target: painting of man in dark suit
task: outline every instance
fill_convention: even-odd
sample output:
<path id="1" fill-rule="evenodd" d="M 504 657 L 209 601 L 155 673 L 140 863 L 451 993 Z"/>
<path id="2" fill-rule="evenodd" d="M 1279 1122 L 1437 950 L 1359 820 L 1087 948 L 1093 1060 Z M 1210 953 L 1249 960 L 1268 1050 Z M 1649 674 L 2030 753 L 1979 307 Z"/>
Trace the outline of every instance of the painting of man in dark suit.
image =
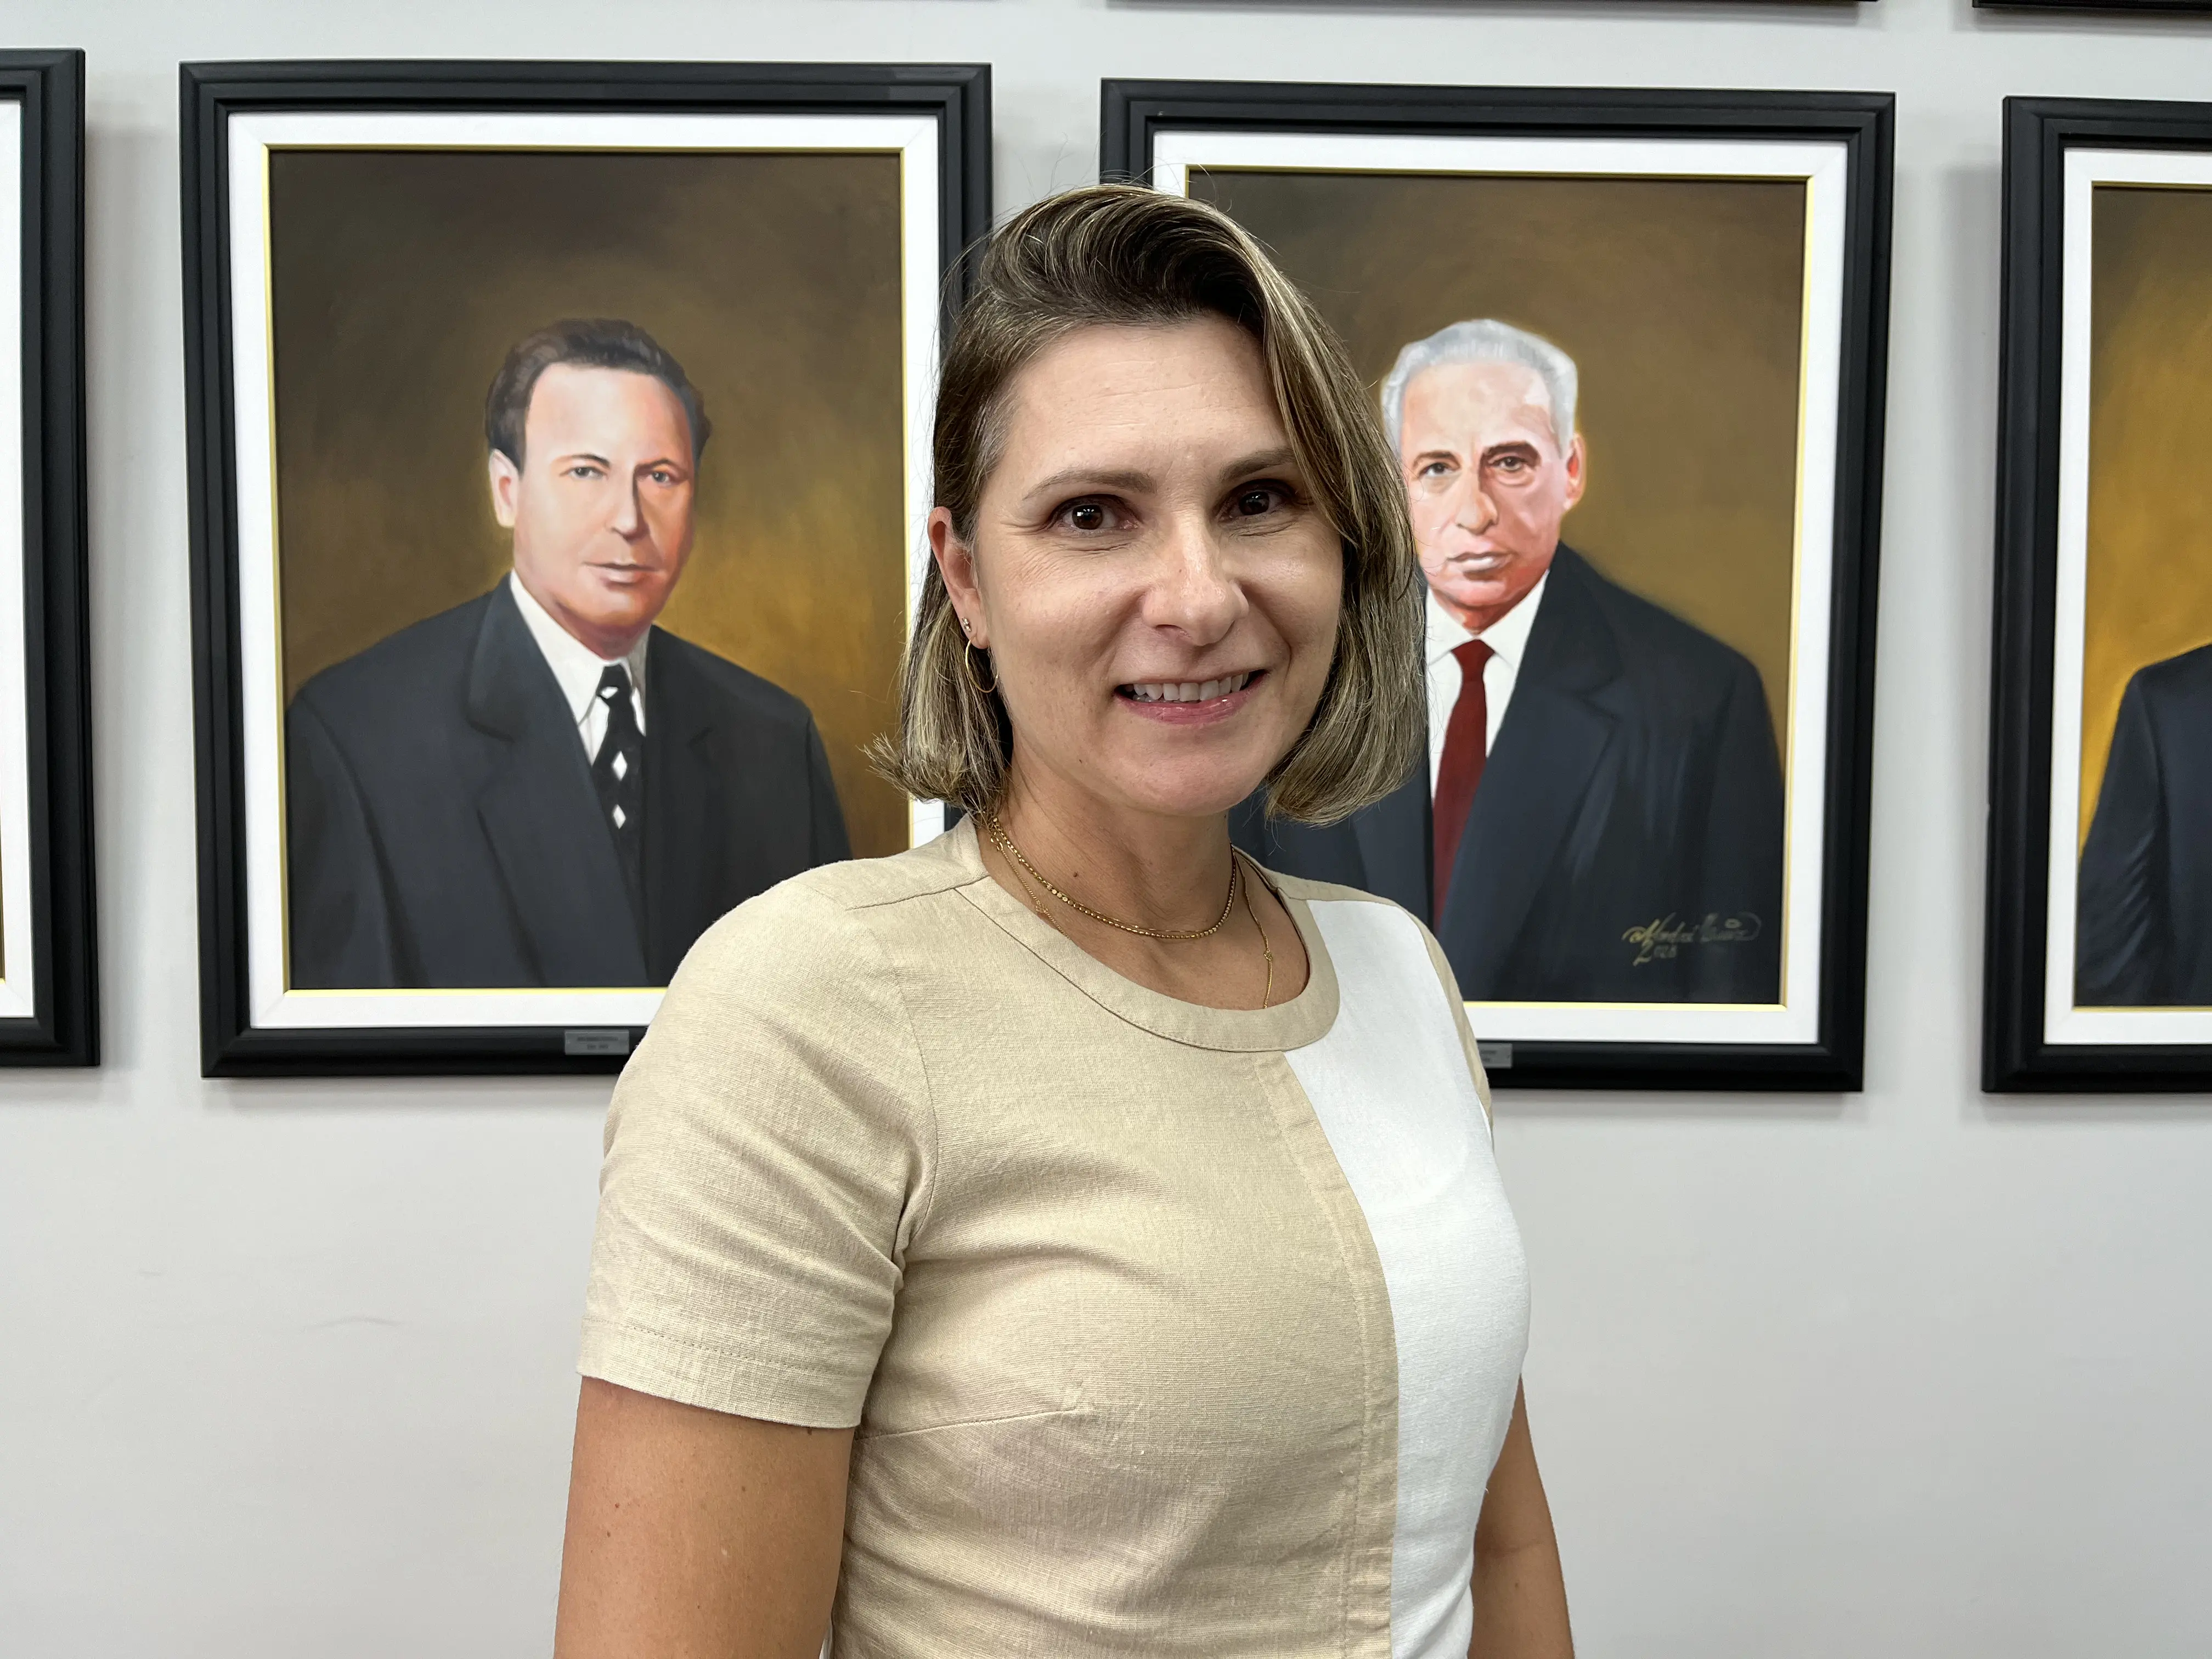
<path id="1" fill-rule="evenodd" d="M 492 507 L 512 538 L 513 570 L 485 594 L 411 626 L 313 676 L 289 705 L 286 732 L 290 984 L 296 988 L 617 988 L 664 985 L 696 936 L 727 908 L 791 874 L 848 854 L 846 830 L 822 741 L 806 706 L 775 685 L 656 626 L 692 548 L 694 479 L 710 431 L 701 398 L 677 361 L 634 323 L 592 319 L 555 323 L 517 343 L 490 386 L 485 419 Z"/>
<path id="2" fill-rule="evenodd" d="M 2078 872 L 2075 962 L 2077 1004 L 2085 1006 L 2212 1006 L 2212 644 L 2142 668 L 2128 681 Z"/>
<path id="3" fill-rule="evenodd" d="M 1774 731 L 1759 673 L 1741 653 L 1618 584 L 1561 540 L 1562 521 L 1586 489 L 1589 457 L 1576 423 L 1577 365 L 1553 343 L 1498 320 L 1457 323 L 1403 349 L 1382 391 L 1385 424 L 1400 455 L 1426 586 L 1430 736 L 1428 759 L 1394 795 L 1334 827 L 1262 824 L 1249 805 L 1240 828 L 1249 847 L 1284 870 L 1378 891 L 1429 919 L 1471 1000 L 1775 1002 L 1780 996 L 1784 794 Z"/>

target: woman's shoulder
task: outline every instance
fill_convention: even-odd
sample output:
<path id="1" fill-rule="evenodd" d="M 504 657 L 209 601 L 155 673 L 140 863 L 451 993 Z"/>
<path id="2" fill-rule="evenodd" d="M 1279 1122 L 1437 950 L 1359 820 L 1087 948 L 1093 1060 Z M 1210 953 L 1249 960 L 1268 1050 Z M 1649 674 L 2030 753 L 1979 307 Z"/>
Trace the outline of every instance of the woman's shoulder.
<path id="1" fill-rule="evenodd" d="M 842 862 L 805 872 L 740 904 L 708 928 L 688 951 L 665 994 L 646 1046 L 729 1056 L 735 1049 L 813 1049 L 855 1043 L 882 1049 L 910 1048 L 909 1001 L 915 964 L 932 959 L 928 942 L 943 927 L 943 908 L 970 877 L 931 844 L 891 857 Z"/>
<path id="2" fill-rule="evenodd" d="M 744 1096 L 748 1117 L 772 1116 L 781 1097 L 811 1099 L 825 1087 L 849 1107 L 874 1099 L 896 1115 L 923 1091 L 910 1012 L 915 938 L 927 938 L 933 925 L 931 897 L 951 897 L 967 878 L 957 864 L 926 846 L 902 854 L 824 866 L 790 878 L 736 907 L 700 935 L 676 972 L 617 1095 L 618 1107 L 638 1095 L 694 1092 L 717 1097 L 734 1088 Z"/>
<path id="3" fill-rule="evenodd" d="M 1376 907 L 1412 918 L 1412 914 L 1393 901 L 1373 893 L 1346 885 L 1284 873 L 1261 866 L 1269 882 L 1279 892 L 1312 902 L 1353 902 Z"/>
<path id="4" fill-rule="evenodd" d="M 1488 1083 L 1456 978 L 1446 956 L 1430 928 L 1417 916 L 1394 901 L 1356 888 L 1269 872 L 1279 892 L 1305 903 L 1330 951 L 1340 981 L 1350 980 L 1370 994 L 1400 1000 L 1417 992 L 1423 997 L 1441 992 L 1440 1014 L 1449 1020 L 1486 1111 L 1489 1104 Z"/>
<path id="5" fill-rule="evenodd" d="M 720 973 L 765 959 L 782 972 L 855 955 L 880 955 L 871 945 L 886 933 L 928 928 L 932 903 L 975 880 L 977 873 L 957 859 L 942 837 L 902 853 L 821 866 L 796 875 L 737 906 L 704 932 L 684 960 L 686 971 L 696 963 Z"/>
<path id="6" fill-rule="evenodd" d="M 1352 886 L 1267 872 L 1279 892 L 1307 903 L 1326 937 L 1346 934 L 1358 940 L 1358 951 L 1370 970 L 1385 961 L 1395 969 L 1438 978 L 1455 1003 L 1460 998 L 1449 965 L 1431 932 L 1419 918 L 1393 900 Z M 1341 948 L 1332 938 L 1332 951 Z"/>

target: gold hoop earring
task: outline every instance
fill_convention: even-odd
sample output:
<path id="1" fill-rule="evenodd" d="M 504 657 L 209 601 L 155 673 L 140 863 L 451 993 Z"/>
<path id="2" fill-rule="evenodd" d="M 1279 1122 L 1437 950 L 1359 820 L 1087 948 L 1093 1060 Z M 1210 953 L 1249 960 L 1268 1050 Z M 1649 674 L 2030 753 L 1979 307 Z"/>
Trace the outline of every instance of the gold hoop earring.
<path id="1" fill-rule="evenodd" d="M 980 655 L 988 660 L 988 651 L 981 651 L 970 641 L 964 644 L 963 660 L 969 681 L 979 694 L 988 697 L 996 691 L 995 672 L 989 684 L 984 683 L 975 666 L 975 659 Z"/>

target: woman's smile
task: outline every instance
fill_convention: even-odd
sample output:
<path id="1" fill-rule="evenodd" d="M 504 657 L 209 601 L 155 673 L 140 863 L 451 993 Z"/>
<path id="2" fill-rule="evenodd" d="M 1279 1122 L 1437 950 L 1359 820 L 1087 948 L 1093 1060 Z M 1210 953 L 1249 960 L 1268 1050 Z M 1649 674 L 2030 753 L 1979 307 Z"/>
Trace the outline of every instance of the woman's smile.
<path id="1" fill-rule="evenodd" d="M 1163 725 L 1184 726 L 1214 723 L 1229 718 L 1248 704 L 1267 674 L 1265 670 L 1249 670 L 1197 681 L 1151 681 L 1122 684 L 1116 689 L 1116 699 L 1138 716 Z"/>

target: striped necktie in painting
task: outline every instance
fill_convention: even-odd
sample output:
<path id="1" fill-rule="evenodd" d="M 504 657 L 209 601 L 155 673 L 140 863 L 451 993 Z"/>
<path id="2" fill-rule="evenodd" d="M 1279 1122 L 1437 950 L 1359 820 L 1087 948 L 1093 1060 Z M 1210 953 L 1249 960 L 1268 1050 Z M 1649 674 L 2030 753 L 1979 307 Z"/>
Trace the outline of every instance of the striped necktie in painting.
<path id="1" fill-rule="evenodd" d="M 626 665 L 607 665 L 594 695 L 606 713 L 605 732 L 591 769 L 602 810 L 612 835 L 635 917 L 641 921 L 643 914 L 641 872 L 643 738 L 636 716 L 633 684 Z"/>

